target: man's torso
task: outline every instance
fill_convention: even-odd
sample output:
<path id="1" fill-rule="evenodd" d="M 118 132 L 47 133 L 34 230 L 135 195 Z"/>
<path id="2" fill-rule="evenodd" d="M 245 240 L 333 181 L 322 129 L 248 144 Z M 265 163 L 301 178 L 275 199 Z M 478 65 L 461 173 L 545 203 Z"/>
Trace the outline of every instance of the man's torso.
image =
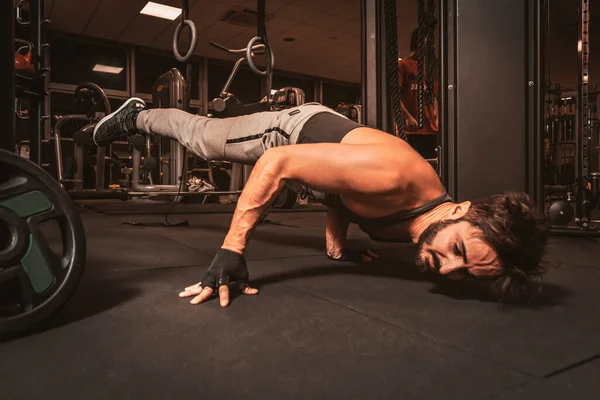
<path id="1" fill-rule="evenodd" d="M 305 123 L 298 140 L 298 144 L 309 143 L 338 143 L 357 146 L 379 144 L 385 149 L 393 149 L 395 162 L 382 165 L 382 173 L 385 168 L 406 168 L 405 179 L 395 188 L 385 193 L 366 196 L 359 186 L 345 193 L 332 193 L 306 188 L 305 191 L 316 201 L 342 212 L 352 222 L 357 224 L 374 239 L 380 241 L 409 241 L 408 227 L 412 219 L 449 200 L 435 172 L 425 160 L 405 142 L 398 138 L 383 132 L 365 127 L 336 114 L 316 114 Z M 379 177 L 363 176 L 365 184 Z M 357 166 L 356 174 L 361 174 L 360 166 Z M 319 173 L 319 166 L 315 166 L 315 173 Z"/>

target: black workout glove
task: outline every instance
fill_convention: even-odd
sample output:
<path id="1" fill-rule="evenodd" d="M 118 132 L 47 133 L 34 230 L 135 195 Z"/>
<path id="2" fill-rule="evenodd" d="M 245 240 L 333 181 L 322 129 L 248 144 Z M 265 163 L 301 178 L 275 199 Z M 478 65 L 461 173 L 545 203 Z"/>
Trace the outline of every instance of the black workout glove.
<path id="1" fill-rule="evenodd" d="M 362 250 L 348 249 L 344 249 L 339 257 L 335 258 L 327 254 L 327 257 L 332 260 L 337 261 L 357 263 L 361 263 L 370 262 L 380 257 L 368 249 Z"/>
<path id="2" fill-rule="evenodd" d="M 244 256 L 242 254 L 226 249 L 220 249 L 215 256 L 207 272 L 201 281 L 201 288 L 209 287 L 214 290 L 223 285 L 228 285 L 230 281 L 234 281 L 238 283 L 240 290 L 243 290 L 249 286 L 249 274 Z"/>

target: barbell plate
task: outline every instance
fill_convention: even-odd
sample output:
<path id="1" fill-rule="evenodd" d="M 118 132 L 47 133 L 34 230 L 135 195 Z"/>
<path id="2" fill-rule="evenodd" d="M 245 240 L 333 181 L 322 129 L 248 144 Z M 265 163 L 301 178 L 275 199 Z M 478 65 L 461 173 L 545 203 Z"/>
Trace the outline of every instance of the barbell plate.
<path id="1" fill-rule="evenodd" d="M 34 291 L 38 294 L 43 293 L 51 287 L 55 281 L 55 278 L 51 267 L 49 264 L 48 259 L 52 256 L 50 254 L 44 255 L 34 235 L 30 235 L 30 245 L 28 250 L 21 260 L 21 264 L 27 275 Z"/>
<path id="2" fill-rule="evenodd" d="M 0 211 L 0 218 L 3 225 L 7 226 L 12 238 L 8 239 L 5 250 L 13 253 L 0 264 L 0 334 L 10 334 L 32 329 L 48 319 L 61 306 L 67 301 L 75 290 L 82 275 L 85 261 L 85 235 L 81 221 L 69 196 L 49 174 L 33 163 L 7 151 L 0 150 Z M 46 222 L 52 222 L 58 226 L 59 234 L 46 235 Z M 20 243 L 20 251 L 10 249 L 13 243 Z M 62 246 L 55 246 L 56 242 Z"/>
<path id="3" fill-rule="evenodd" d="M 37 190 L 33 190 L 4 200 L 5 201 L 0 202 L 0 206 L 10 209 L 22 218 L 31 216 L 51 209 L 52 205 L 46 196 L 41 192 Z"/>

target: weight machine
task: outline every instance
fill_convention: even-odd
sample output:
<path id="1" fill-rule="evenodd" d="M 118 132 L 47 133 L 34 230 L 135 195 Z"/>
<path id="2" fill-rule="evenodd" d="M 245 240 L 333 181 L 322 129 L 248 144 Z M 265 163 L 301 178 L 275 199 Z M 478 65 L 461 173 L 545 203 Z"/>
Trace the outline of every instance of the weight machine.
<path id="1" fill-rule="evenodd" d="M 40 148 L 43 139 L 49 137 L 49 93 L 48 89 L 50 68 L 49 61 L 49 50 L 50 44 L 46 42 L 46 27 L 50 22 L 45 16 L 45 0 L 18 0 L 9 14 L 13 19 L 13 29 L 9 37 L 13 39 L 11 45 L 13 52 L 10 58 L 13 63 L 9 71 L 14 71 L 10 80 L 13 86 L 9 93 L 15 93 L 11 101 L 16 109 L 12 108 L 13 120 L 16 115 L 16 130 L 11 138 L 13 147 L 18 142 L 24 143 L 24 153 L 36 164 L 41 165 L 42 159 Z"/>
<path id="2" fill-rule="evenodd" d="M 294 107 L 304 103 L 305 93 L 299 88 L 287 87 L 276 91 L 273 96 L 266 96 L 261 102 L 245 105 L 241 104 L 229 89 L 241 65 L 246 62 L 255 74 L 264 77 L 263 82 L 267 93 L 271 92 L 272 73 L 274 66 L 274 53 L 268 43 L 265 22 L 265 0 L 258 0 L 258 22 L 257 35 L 250 40 L 245 49 L 232 50 L 210 41 L 211 45 L 230 54 L 244 54 L 237 61 L 219 96 L 213 100 L 213 112 L 209 117 L 218 118 L 246 115 L 257 112 Z M 183 196 L 193 196 L 238 195 L 242 192 L 237 188 L 242 185 L 242 168 L 247 166 L 232 165 L 230 191 L 187 191 L 185 185 L 188 165 L 186 153 L 181 144 L 170 140 L 170 159 L 165 163 L 169 165 L 169 184 L 165 185 L 149 183 L 142 183 L 142 171 L 147 172 L 146 176 L 151 177 L 150 173 L 158 164 L 151 155 L 153 145 L 150 138 L 143 135 L 135 135 L 131 141 L 133 149 L 133 167 L 130 191 L 118 190 L 97 195 L 96 198 L 113 196 L 119 198 L 163 196 L 174 196 L 178 199 Z M 157 107 L 180 108 L 189 112 L 189 86 L 185 84 L 191 80 L 191 69 L 188 63 L 186 78 L 176 69 L 167 72 L 155 82 L 153 90 L 153 102 Z M 189 2 L 185 0 L 182 3 L 182 15 L 173 38 L 173 52 L 176 59 L 181 62 L 188 62 L 193 54 L 197 39 L 195 25 L 189 18 Z M 296 193 L 289 189 L 285 189 L 274 203 L 275 208 L 290 208 L 296 201 Z M 185 55 L 181 55 L 178 46 L 180 34 L 186 25 L 190 30 L 189 46 Z M 264 54 L 266 58 L 266 65 L 264 70 L 259 69 L 254 62 L 254 56 Z M 212 164 L 209 159 L 208 173 L 211 181 Z M 158 179 L 162 179 L 163 159 L 160 163 L 161 169 Z M 161 140 L 158 153 L 162 155 Z M 196 167 L 194 171 L 202 171 Z"/>
<path id="3" fill-rule="evenodd" d="M 43 26 L 49 22 L 43 16 L 44 0 L 20 0 L 15 7 L 14 1 L 0 1 L 0 50 L 6 73 L 0 81 L 0 96 L 5 98 L 1 119 L 5 130 L 0 139 L 0 335 L 13 334 L 35 328 L 60 308 L 74 292 L 84 271 L 86 248 L 84 228 L 73 203 L 65 191 L 50 174 L 39 166 L 41 161 L 40 144 L 49 131 L 47 76 L 49 69 L 45 52 L 48 46 L 44 40 Z M 31 32 L 31 67 L 15 70 L 15 35 Z M 30 97 L 27 133 L 29 137 L 18 137 L 15 124 L 15 113 L 17 109 L 23 114 L 23 108 L 15 106 L 15 95 Z M 30 159 L 15 154 L 15 143 L 29 140 L 26 153 Z M 60 232 L 49 237 L 44 236 L 45 223 L 54 223 Z M 34 75 L 24 74 L 27 70 Z"/>
<path id="4" fill-rule="evenodd" d="M 126 172 L 126 178 L 107 190 L 104 185 L 90 191 L 73 190 L 69 192 L 72 198 L 80 200 L 91 199 L 118 199 L 125 200 L 136 197 L 155 198 L 171 197 L 176 201 L 181 201 L 183 197 L 205 196 L 239 195 L 244 182 L 242 169 L 248 171 L 250 167 L 233 164 L 231 169 L 229 190 L 190 190 L 191 182 L 187 179 L 192 172 L 208 172 L 209 183 L 213 183 L 212 171 L 216 164 L 208 160 L 208 168 L 196 168 L 195 164 L 189 172 L 189 161 L 183 146 L 175 141 L 138 134 L 130 138 L 131 157 L 120 164 L 127 163 L 132 167 L 121 166 L 121 170 Z M 235 64 L 233 69 L 219 96 L 213 102 L 213 112 L 209 116 L 215 118 L 231 117 L 264 111 L 287 108 L 303 104 L 305 96 L 301 89 L 290 87 L 284 88 L 256 103 L 244 105 L 238 101 L 229 89 L 241 65 L 246 62 L 253 72 L 264 78 L 265 89 L 271 92 L 271 81 L 274 64 L 274 55 L 266 37 L 265 14 L 265 0 L 258 0 L 258 22 L 257 35 L 250 40 L 246 49 L 232 50 L 213 42 L 210 44 L 230 54 L 242 54 Z M 171 69 L 156 80 L 153 86 L 153 103 L 155 107 L 166 108 L 178 108 L 189 112 L 190 86 L 186 83 L 192 79 L 189 61 L 194 53 L 197 37 L 196 28 L 189 14 L 189 1 L 183 0 L 182 5 L 182 14 L 173 37 L 173 54 L 178 61 L 188 63 L 185 77 L 176 69 Z M 287 188 L 274 203 L 275 208 L 288 208 L 295 204 L 296 194 Z M 180 36 L 185 26 L 191 31 L 188 46 L 183 56 L 179 49 Z M 84 146 L 91 142 L 90 134 L 94 127 L 89 127 L 80 131 L 77 138 Z M 254 55 L 266 55 L 266 65 L 264 70 L 259 69 L 254 61 Z M 163 158 L 164 148 L 169 148 L 169 158 Z M 115 163 L 111 147 L 109 161 Z"/>
<path id="5" fill-rule="evenodd" d="M 589 26 L 590 0 L 580 0 L 578 6 L 580 17 L 578 28 L 578 46 L 579 62 L 578 87 L 576 98 L 573 102 L 572 96 L 562 96 L 558 88 L 547 88 L 549 106 L 555 106 L 554 111 L 547 116 L 546 133 L 546 138 L 549 144 L 570 144 L 573 150 L 574 179 L 568 190 L 566 199 L 553 202 L 549 207 L 548 212 L 553 224 L 551 231 L 551 236 L 587 238 L 600 238 L 600 230 L 592 224 L 591 214 L 593 210 L 597 209 L 600 198 L 600 172 L 597 164 L 594 168 L 590 164 L 590 160 L 595 159 L 592 153 L 596 150 L 592 144 L 598 142 L 598 120 L 596 116 L 597 108 L 593 103 L 589 88 Z M 556 106 L 561 106 L 561 112 L 557 112 Z M 548 150 L 554 149 L 548 145 Z"/>

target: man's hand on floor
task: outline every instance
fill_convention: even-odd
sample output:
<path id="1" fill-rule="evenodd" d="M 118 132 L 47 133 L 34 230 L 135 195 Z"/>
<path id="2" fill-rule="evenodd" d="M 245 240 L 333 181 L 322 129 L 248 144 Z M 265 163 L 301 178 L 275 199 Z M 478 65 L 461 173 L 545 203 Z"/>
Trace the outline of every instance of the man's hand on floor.
<path id="1" fill-rule="evenodd" d="M 211 298 L 217 287 L 221 306 L 224 307 L 228 306 L 230 300 L 229 283 L 234 280 L 239 286 L 240 291 L 244 294 L 253 295 L 258 294 L 258 289 L 250 287 L 249 282 L 249 275 L 244 257 L 242 254 L 226 249 L 220 249 L 214 258 L 207 272 L 200 282 L 187 288 L 178 295 L 182 298 L 196 296 L 191 300 L 191 304 L 200 304 Z"/>
<path id="2" fill-rule="evenodd" d="M 329 253 L 328 251 L 327 255 L 329 259 L 336 261 L 340 261 L 358 263 L 367 263 L 379 258 L 379 256 L 370 250 L 367 249 L 363 250 L 344 249 L 336 254 Z"/>

